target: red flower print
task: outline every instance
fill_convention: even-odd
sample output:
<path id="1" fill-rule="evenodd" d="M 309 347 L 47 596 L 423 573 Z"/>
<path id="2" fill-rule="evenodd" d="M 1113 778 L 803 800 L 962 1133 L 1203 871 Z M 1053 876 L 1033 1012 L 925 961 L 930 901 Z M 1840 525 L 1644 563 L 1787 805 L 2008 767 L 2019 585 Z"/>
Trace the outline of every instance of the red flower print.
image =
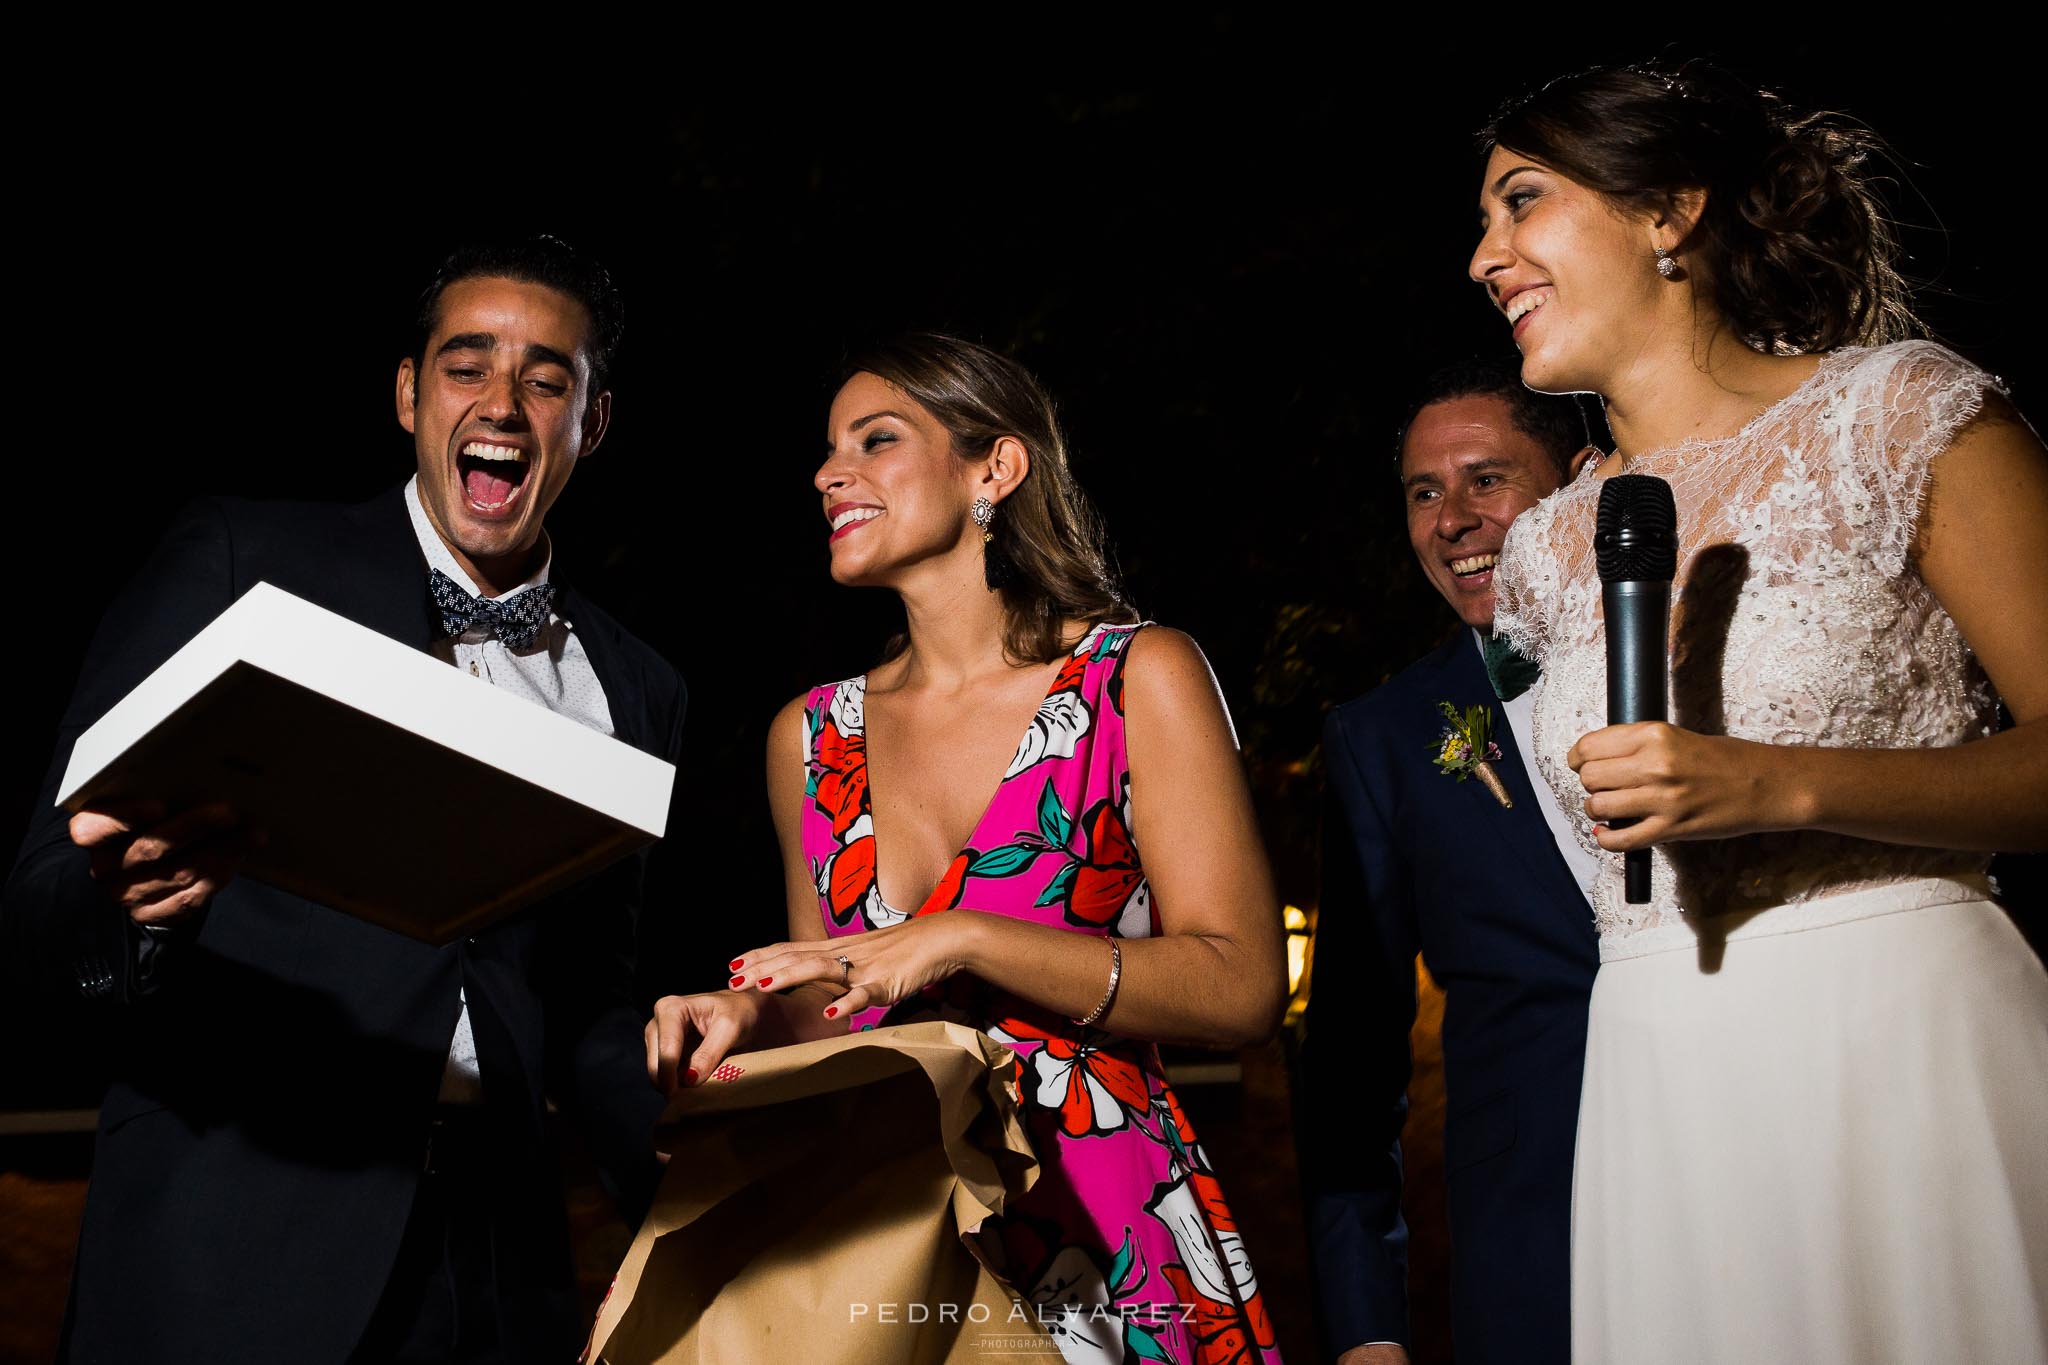
<path id="1" fill-rule="evenodd" d="M 1271 1323 L 1260 1295 L 1255 1295 L 1242 1306 L 1211 1298 L 1196 1287 L 1184 1266 L 1168 1263 L 1160 1269 L 1175 1291 L 1177 1303 L 1193 1309 L 1193 1321 L 1188 1326 L 1196 1348 L 1195 1365 L 1233 1365 L 1237 1362 L 1256 1361 L 1258 1348 L 1271 1349 L 1274 1344 Z"/>
<path id="2" fill-rule="evenodd" d="M 834 837 L 843 840 L 849 828 L 870 809 L 864 735 L 842 736 L 835 721 L 827 718 L 819 737 L 818 762 L 821 769 L 815 797 L 818 809 L 831 817 Z"/>
<path id="3" fill-rule="evenodd" d="M 1050 1023 L 1036 1023 L 1020 1011 L 1034 1008 L 1012 998 L 1005 997 L 1009 1004 L 1021 1008 L 1019 1013 L 999 1017 L 988 1030 L 1001 1041 L 1007 1044 L 1021 1042 L 1047 1042 L 1066 1036 L 1059 1027 Z"/>
<path id="4" fill-rule="evenodd" d="M 1065 911 L 1068 922 L 1094 927 L 1106 926 L 1119 916 L 1144 879 L 1136 851 L 1121 814 L 1114 802 L 1105 799 L 1092 808 L 1083 819 L 1088 841 L 1088 858 L 1074 868 L 1066 886 Z"/>
<path id="5" fill-rule="evenodd" d="M 1193 1170 L 1205 1170 L 1208 1164 L 1192 1124 L 1180 1102 L 1176 1091 L 1168 1084 L 1155 1101 L 1155 1107 L 1163 1112 L 1166 1121 L 1163 1126 L 1164 1138 L 1183 1167 Z"/>
<path id="6" fill-rule="evenodd" d="M 1092 658 L 1092 652 L 1072 655 L 1064 662 L 1048 693 L 1080 690 L 1086 669 Z"/>
<path id="7" fill-rule="evenodd" d="M 1158 1187 L 1146 1208 L 1171 1232 L 1180 1261 L 1160 1267 L 1176 1290 L 1180 1302 L 1196 1307 L 1197 1360 L 1227 1362 L 1248 1358 L 1252 1348 L 1273 1346 L 1272 1327 L 1241 1236 L 1213 1177 L 1197 1172 Z"/>
<path id="8" fill-rule="evenodd" d="M 1136 1062 L 1091 1043 L 1053 1037 L 1026 1061 L 1034 1076 L 1033 1090 L 1038 1106 L 1060 1112 L 1062 1131 L 1071 1138 L 1116 1131 L 1127 1125 L 1132 1115 L 1149 1112 L 1150 1096 L 1146 1074 Z"/>
<path id="9" fill-rule="evenodd" d="M 1223 1197 L 1220 1184 L 1213 1175 L 1197 1172 L 1191 1175 L 1189 1183 L 1198 1203 L 1207 1215 L 1211 1227 L 1221 1234 L 1235 1234 L 1239 1229 Z"/>
<path id="10" fill-rule="evenodd" d="M 849 922 L 875 882 L 875 846 L 873 836 L 865 833 L 834 854 L 827 866 L 823 892 L 834 922 L 843 925 Z"/>
<path id="11" fill-rule="evenodd" d="M 957 856 L 925 902 L 915 914 L 921 916 L 936 913 L 953 908 L 959 903 L 969 869 L 976 855 L 970 848 Z"/>

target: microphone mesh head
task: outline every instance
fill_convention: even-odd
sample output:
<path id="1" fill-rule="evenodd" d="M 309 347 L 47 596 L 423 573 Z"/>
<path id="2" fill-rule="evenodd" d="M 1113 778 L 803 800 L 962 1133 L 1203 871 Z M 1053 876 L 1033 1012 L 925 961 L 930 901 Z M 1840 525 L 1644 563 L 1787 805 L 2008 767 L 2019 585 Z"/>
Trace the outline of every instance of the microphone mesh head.
<path id="1" fill-rule="evenodd" d="M 1596 523 L 1595 551 L 1602 582 L 1668 581 L 1675 576 L 1677 554 L 1675 501 L 1670 486 L 1664 479 L 1647 475 L 1614 475 L 1603 481 Z"/>

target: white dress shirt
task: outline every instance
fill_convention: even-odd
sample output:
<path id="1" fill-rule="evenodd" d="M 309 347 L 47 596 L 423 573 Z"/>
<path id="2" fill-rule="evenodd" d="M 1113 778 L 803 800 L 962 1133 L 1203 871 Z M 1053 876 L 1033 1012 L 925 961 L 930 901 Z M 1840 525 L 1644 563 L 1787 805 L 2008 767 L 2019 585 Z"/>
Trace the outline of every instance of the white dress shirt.
<path id="1" fill-rule="evenodd" d="M 472 627 L 459 636 L 437 638 L 431 648 L 432 655 L 482 680 L 608 736 L 615 733 L 605 693 L 570 622 L 554 612 L 526 649 L 509 651 L 489 627 Z M 459 992 L 460 1009 L 438 1096 L 442 1104 L 480 1103 L 482 1087 L 465 999 Z M 463 570 L 427 518 L 414 477 L 407 487 L 405 500 L 415 535 L 427 563 L 474 596 L 487 596 Z M 502 596 L 508 598 L 549 580 L 552 555 L 550 546 L 537 573 Z"/>
<path id="2" fill-rule="evenodd" d="M 1599 864 L 1578 843 L 1553 791 L 1538 770 L 1532 745 L 1534 693 L 1533 687 L 1502 705 L 1526 774 L 1552 838 L 1590 906 L 1594 887 L 1599 875 Z M 1471 632 L 1476 646 L 1484 657 L 1486 637 L 1475 629 Z"/>

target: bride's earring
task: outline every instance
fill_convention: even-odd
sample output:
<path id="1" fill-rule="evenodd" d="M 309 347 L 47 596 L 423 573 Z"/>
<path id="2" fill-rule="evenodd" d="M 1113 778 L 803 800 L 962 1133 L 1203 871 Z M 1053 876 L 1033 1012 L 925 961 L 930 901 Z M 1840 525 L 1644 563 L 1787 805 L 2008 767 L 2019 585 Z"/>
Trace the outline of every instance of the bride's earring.
<path id="1" fill-rule="evenodd" d="M 1656 259 L 1656 269 L 1660 276 L 1668 281 L 1674 279 L 1678 272 L 1678 265 L 1666 247 L 1658 246 L 1654 248 Z"/>
<path id="2" fill-rule="evenodd" d="M 975 525 L 983 530 L 984 544 L 991 542 L 993 537 L 990 527 L 993 521 L 994 504 L 985 498 L 976 498 L 970 508 L 970 516 Z"/>

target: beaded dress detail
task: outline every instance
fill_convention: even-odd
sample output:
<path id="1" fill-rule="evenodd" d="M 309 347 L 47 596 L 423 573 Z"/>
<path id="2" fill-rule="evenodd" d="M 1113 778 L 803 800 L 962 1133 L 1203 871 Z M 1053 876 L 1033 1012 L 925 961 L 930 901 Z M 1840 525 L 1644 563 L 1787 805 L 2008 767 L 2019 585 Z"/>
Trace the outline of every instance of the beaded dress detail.
<path id="1" fill-rule="evenodd" d="M 1950 746 L 1986 735 L 1995 727 L 1996 699 L 1955 624 L 1919 575 L 1911 553 L 1932 463 L 2000 385 L 1996 379 L 1933 342 L 1832 351 L 1799 388 L 1726 439 L 1689 442 L 1630 460 L 1630 471 L 1668 479 L 1678 510 L 1680 561 L 1673 598 L 1671 719 L 1683 729 L 1774 744 L 1883 748 Z M 1697 939 L 1686 918 L 1781 906 L 1779 929 L 1829 922 L 1825 901 L 1842 893 L 1930 878 L 1928 896 L 1964 895 L 1950 879 L 1983 872 L 1989 855 L 1894 845 L 1809 829 L 1657 846 L 1653 853 L 1653 900 L 1635 907 L 1624 901 L 1620 856 L 1599 850 L 1583 807 L 1585 792 L 1564 758 L 1578 737 L 1607 723 L 1602 593 L 1592 545 L 1600 483 L 1590 472 L 1518 517 L 1505 541 L 1496 577 L 1496 630 L 1544 668 L 1534 701 L 1533 744 L 1541 774 L 1556 793 L 1579 841 L 1603 865 L 1593 900 L 1604 960 L 1682 946 Z"/>

